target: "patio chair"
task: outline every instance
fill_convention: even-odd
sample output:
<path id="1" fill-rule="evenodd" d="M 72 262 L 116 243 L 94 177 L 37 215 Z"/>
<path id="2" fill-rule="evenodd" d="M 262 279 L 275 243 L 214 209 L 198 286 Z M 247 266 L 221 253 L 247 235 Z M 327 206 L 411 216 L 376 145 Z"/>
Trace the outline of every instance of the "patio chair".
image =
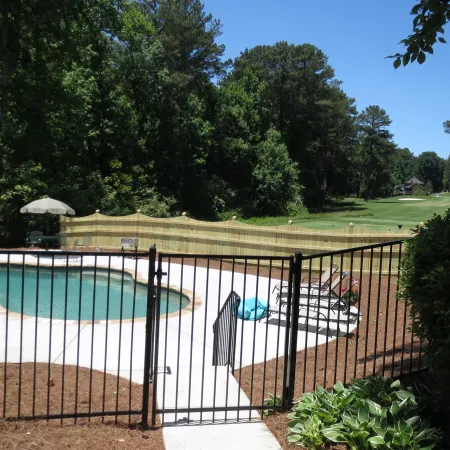
<path id="1" fill-rule="evenodd" d="M 312 290 L 308 293 L 303 288 L 300 297 L 300 310 L 299 317 L 307 317 L 306 312 L 303 316 L 301 313 L 302 310 L 309 311 L 309 317 L 319 316 L 322 317 L 327 317 L 327 320 L 336 321 L 343 320 L 352 322 L 360 315 L 351 310 L 351 303 L 339 287 L 342 282 L 347 276 L 347 272 L 344 272 L 332 282 L 328 289 L 320 291 L 318 290 Z M 281 300 L 281 307 L 287 305 L 287 301 Z"/>
<path id="2" fill-rule="evenodd" d="M 338 270 L 338 265 L 333 264 L 323 271 L 320 278 L 312 278 L 306 277 L 302 279 L 301 287 L 304 288 L 312 287 L 321 289 L 325 289 L 329 284 L 333 276 Z M 287 290 L 290 282 L 286 281 L 276 283 L 272 292 L 278 291 L 277 296 L 277 302 L 281 296 L 283 290 Z M 306 279 L 309 282 L 305 282 Z"/>
<path id="3" fill-rule="evenodd" d="M 43 236 L 43 232 L 37 231 L 34 231 L 30 232 L 26 240 L 26 243 L 31 247 L 35 245 L 35 244 L 40 245 L 42 241 Z"/>
<path id="4" fill-rule="evenodd" d="M 318 312 L 322 312 L 326 311 L 327 317 L 331 320 L 339 321 L 341 319 L 345 321 L 354 322 L 359 319 L 361 315 L 359 311 L 352 308 L 351 298 L 348 296 L 347 291 L 343 292 L 342 288 L 338 287 L 343 281 L 347 274 L 345 271 L 338 280 L 337 278 L 334 283 L 334 288 L 325 292 L 321 291 L 320 296 L 316 295 L 310 296 L 300 296 L 300 308 L 313 308 Z"/>
<path id="5" fill-rule="evenodd" d="M 335 297 L 339 297 L 339 294 L 336 294 L 336 290 L 341 283 L 347 275 L 347 272 L 342 272 L 329 285 L 322 288 L 314 287 L 311 285 L 301 285 L 300 298 L 325 298 L 330 294 Z M 276 295 L 276 302 L 277 304 L 280 300 L 282 303 L 286 303 L 285 299 L 288 297 L 288 289 L 283 289 Z"/>
<path id="6" fill-rule="evenodd" d="M 74 252 L 78 252 L 78 250 L 79 242 L 77 238 L 73 243 L 73 247 L 68 251 Z M 77 255 L 73 254 L 69 256 L 69 260 L 71 258 L 76 259 L 77 257 Z"/>
<path id="7" fill-rule="evenodd" d="M 331 281 L 333 276 L 338 270 L 338 265 L 333 264 L 325 270 L 322 274 L 320 278 L 314 277 L 316 278 L 311 278 L 307 277 L 303 278 L 301 286 L 303 287 L 307 287 L 309 286 L 319 288 L 323 290 L 328 286 Z M 306 279 L 309 282 L 305 282 Z"/>
<path id="8" fill-rule="evenodd" d="M 337 331 L 338 335 L 340 333 L 340 329 L 339 324 L 343 321 L 344 317 L 340 317 L 340 321 L 336 321 L 336 328 L 331 327 L 330 324 L 333 320 L 332 315 L 327 316 L 327 311 L 321 310 L 318 308 L 307 308 L 301 307 L 299 311 L 298 319 L 302 318 L 307 320 L 306 327 L 311 323 L 318 326 L 320 321 L 328 323 L 326 325 L 319 328 L 327 328 L 329 335 L 329 337 L 333 337 L 333 331 Z M 270 320 L 270 316 L 275 315 L 281 315 L 286 316 L 289 314 L 285 308 L 286 304 L 281 305 L 279 310 L 269 310 L 266 317 L 268 322 Z"/>
<path id="9" fill-rule="evenodd" d="M 347 276 L 347 272 L 343 272 L 336 278 L 326 290 L 310 289 L 309 295 L 303 291 L 300 296 L 299 311 L 298 317 L 305 319 L 313 324 L 319 326 L 319 322 L 326 323 L 322 328 L 326 327 L 331 338 L 334 331 L 340 332 L 340 326 L 347 327 L 348 324 L 353 324 L 359 320 L 361 316 L 360 312 L 352 310 L 350 302 L 343 296 L 341 290 L 337 288 Z M 281 300 L 278 310 L 270 310 L 268 315 L 278 314 L 287 315 L 287 301 Z M 335 327 L 329 325 L 333 323 Z"/>
<path id="10" fill-rule="evenodd" d="M 306 306 L 323 307 L 328 308 L 329 303 L 331 307 L 337 302 L 344 303 L 342 293 L 342 289 L 340 286 L 346 277 L 348 273 L 346 272 L 341 272 L 329 286 L 323 290 L 313 289 L 301 289 L 300 300 L 300 306 Z"/>
<path id="11" fill-rule="evenodd" d="M 67 245 L 67 234 L 63 232 L 59 232 L 55 234 L 56 238 L 56 239 L 60 247 L 60 248 L 64 246 L 65 248 Z"/>
<path id="12" fill-rule="evenodd" d="M 83 234 L 81 241 L 79 242 L 79 246 L 82 247 L 90 247 L 91 245 L 92 239 L 92 235 L 90 234 L 85 234 L 84 236 Z"/>

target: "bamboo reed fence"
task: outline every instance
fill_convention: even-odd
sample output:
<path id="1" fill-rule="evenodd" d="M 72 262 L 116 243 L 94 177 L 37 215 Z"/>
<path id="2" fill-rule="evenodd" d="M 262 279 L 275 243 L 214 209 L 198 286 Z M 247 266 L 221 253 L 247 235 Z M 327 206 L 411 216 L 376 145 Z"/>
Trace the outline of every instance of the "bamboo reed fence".
<path id="1" fill-rule="evenodd" d="M 67 233 L 69 249 L 77 240 L 79 245 L 108 249 L 121 249 L 121 238 L 138 238 L 139 250 L 144 250 L 155 244 L 158 250 L 171 253 L 194 254 L 220 254 L 246 257 L 250 255 L 285 256 L 300 250 L 307 255 L 405 239 L 412 236 L 408 230 L 386 233 L 356 228 L 351 222 L 347 228 L 328 230 L 313 230 L 289 224 L 278 226 L 255 226 L 232 220 L 221 222 L 206 222 L 194 220 L 184 215 L 172 218 L 152 218 L 138 213 L 126 216 L 105 216 L 98 211 L 90 216 L 73 218 L 61 216 L 60 223 L 60 231 Z M 395 260 L 398 259 L 398 245 L 393 250 L 393 265 L 390 270 L 396 270 Z M 388 271 L 387 258 L 382 263 L 382 272 Z M 368 262 L 363 261 L 363 271 L 369 271 Z M 349 263 L 347 256 L 343 262 L 344 269 Z M 354 254 L 354 264 L 359 256 Z M 379 266 L 371 269 L 378 270 Z"/>

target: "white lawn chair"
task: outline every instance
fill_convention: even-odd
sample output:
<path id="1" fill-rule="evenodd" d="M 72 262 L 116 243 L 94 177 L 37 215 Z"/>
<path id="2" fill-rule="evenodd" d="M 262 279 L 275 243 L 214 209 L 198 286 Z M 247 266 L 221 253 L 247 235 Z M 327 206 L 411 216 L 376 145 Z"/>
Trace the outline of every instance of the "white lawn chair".
<path id="1" fill-rule="evenodd" d="M 316 289 L 320 289 L 324 290 L 330 283 L 333 276 L 338 270 L 338 265 L 333 264 L 325 270 L 324 270 L 320 278 L 311 278 L 307 277 L 303 278 L 301 285 L 302 288 L 307 288 L 311 287 Z M 278 302 L 280 298 L 287 295 L 287 291 L 289 287 L 289 283 L 290 282 L 286 281 L 276 283 L 272 292 L 279 291 L 277 292 L 276 301 Z M 309 282 L 305 282 L 306 279 Z"/>

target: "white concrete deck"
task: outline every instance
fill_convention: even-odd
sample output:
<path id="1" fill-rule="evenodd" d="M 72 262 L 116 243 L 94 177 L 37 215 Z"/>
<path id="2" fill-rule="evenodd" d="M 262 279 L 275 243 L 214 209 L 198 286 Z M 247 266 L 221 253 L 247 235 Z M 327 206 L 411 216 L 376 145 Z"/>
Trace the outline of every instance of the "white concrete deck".
<path id="1" fill-rule="evenodd" d="M 171 408 L 177 403 L 178 407 L 222 406 L 249 405 L 249 400 L 226 367 L 212 367 L 213 332 L 211 328 L 219 310 L 231 290 L 236 291 L 243 299 L 244 291 L 247 298 L 256 296 L 271 299 L 271 307 L 275 306 L 275 295 L 270 292 L 276 281 L 237 273 L 223 272 L 220 279 L 219 271 L 210 269 L 207 284 L 207 269 L 196 267 L 194 287 L 194 267 L 184 266 L 182 275 L 181 265 L 171 264 L 169 286 L 180 286 L 183 275 L 183 288 L 192 291 L 202 299 L 202 305 L 193 311 L 167 318 L 163 315 L 160 324 L 159 340 L 158 407 Z M 82 323 L 78 331 L 78 322 L 67 322 L 64 335 L 64 321 L 52 320 L 52 344 L 49 350 L 50 319 L 39 318 L 37 322 L 37 361 L 62 364 L 64 355 L 65 364 L 75 365 L 77 361 L 77 347 L 80 343 L 79 365 L 89 368 L 91 363 L 90 348 L 93 340 L 94 356 L 92 364 L 94 369 L 104 371 L 106 332 L 106 322 L 93 325 Z M 164 427 L 163 432 L 167 450 L 178 449 L 247 449 L 250 445 L 259 449 L 277 449 L 281 447 L 262 422 L 249 424 Z M 274 314 L 269 321 L 263 319 L 260 323 L 238 320 L 236 358 L 235 368 L 241 367 L 282 356 L 284 350 L 285 328 L 276 326 L 278 319 Z M 113 375 L 117 374 L 118 356 L 120 350 L 120 376 L 142 384 L 143 376 L 145 336 L 145 323 L 141 321 L 134 324 L 133 349 L 130 348 L 132 328 L 131 322 L 124 321 L 122 325 L 121 344 L 119 348 L 119 324 L 110 322 L 108 327 L 107 359 L 106 370 Z M 20 358 L 20 340 L 22 339 L 22 361 L 33 361 L 35 345 L 35 318 L 24 318 L 22 337 L 20 318 L 11 314 L 8 321 L 7 358 L 8 362 L 18 362 Z M 315 345 L 316 333 L 298 331 L 298 350 Z M 5 360 L 6 315 L 3 311 L 0 315 L 0 362 Z M 166 414 L 164 418 L 166 423 L 174 422 L 185 423 L 189 415 L 182 413 L 176 417 L 172 414 Z M 146 280 L 148 272 L 148 260 L 138 260 L 138 275 Z M 111 268 L 121 269 L 123 258 L 113 256 L 111 260 Z M 240 413 L 240 418 L 259 418 L 257 411 Z M 108 257 L 99 255 L 96 260 L 99 267 L 108 265 Z M 125 267 L 133 271 L 137 261 L 126 258 Z M 93 265 L 95 257 L 84 257 L 84 265 Z M 67 265 L 64 257 L 55 258 L 55 265 Z M 200 420 L 200 413 L 190 413 L 189 421 Z M 318 335 L 318 344 L 326 342 L 327 337 L 326 333 Z M 69 266 L 79 266 L 79 258 L 70 258 Z M 215 412 L 215 420 L 225 419 L 225 412 Z M 35 263 L 37 258 L 27 254 L 25 263 Z M 21 263 L 23 257 L 12 255 L 10 261 Z M 227 419 L 237 419 L 237 412 L 227 412 Z M 202 420 L 212 419 L 212 413 L 202 413 Z M 170 367 L 171 374 L 164 374 L 164 366 Z M 6 262 L 6 255 L 0 255 L 0 262 Z M 349 324 L 347 330 L 352 330 L 355 325 Z M 133 357 L 130 371 L 130 352 Z M 167 285 L 167 276 L 161 282 Z M 41 257 L 41 265 L 47 258 Z M 340 330 L 347 331 L 346 325 Z"/>

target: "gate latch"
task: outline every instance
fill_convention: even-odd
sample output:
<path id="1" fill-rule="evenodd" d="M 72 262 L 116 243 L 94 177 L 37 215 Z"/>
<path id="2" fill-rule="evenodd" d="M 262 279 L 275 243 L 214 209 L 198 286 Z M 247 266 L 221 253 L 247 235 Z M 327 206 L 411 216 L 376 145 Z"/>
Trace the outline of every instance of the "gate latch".
<path id="1" fill-rule="evenodd" d="M 159 279 L 163 277 L 161 276 L 166 276 L 167 274 L 167 272 L 163 272 L 161 269 L 159 269 L 155 272 L 155 276 Z"/>

